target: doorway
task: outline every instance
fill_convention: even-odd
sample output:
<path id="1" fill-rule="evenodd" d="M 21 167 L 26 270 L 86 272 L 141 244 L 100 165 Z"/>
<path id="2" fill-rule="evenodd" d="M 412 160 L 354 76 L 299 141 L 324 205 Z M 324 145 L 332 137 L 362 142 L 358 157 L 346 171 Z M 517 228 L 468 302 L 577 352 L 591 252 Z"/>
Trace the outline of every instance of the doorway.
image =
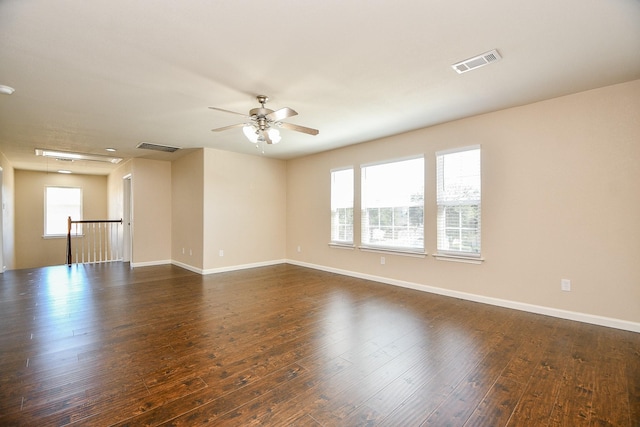
<path id="1" fill-rule="evenodd" d="M 133 234 L 132 217 L 133 206 L 132 199 L 132 183 L 131 174 L 124 176 L 123 179 L 123 256 L 123 262 L 130 262 L 132 266 L 132 238 Z"/>

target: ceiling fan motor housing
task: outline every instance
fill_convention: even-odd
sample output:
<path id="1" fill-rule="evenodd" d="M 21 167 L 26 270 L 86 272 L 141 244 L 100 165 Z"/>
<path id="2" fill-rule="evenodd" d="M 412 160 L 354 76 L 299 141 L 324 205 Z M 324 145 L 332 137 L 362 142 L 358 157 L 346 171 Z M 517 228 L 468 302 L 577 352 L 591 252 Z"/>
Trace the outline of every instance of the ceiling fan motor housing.
<path id="1" fill-rule="evenodd" d="M 255 120 L 258 125 L 260 130 L 264 130 L 270 127 L 270 123 L 265 116 L 273 112 L 273 110 L 265 108 L 255 108 L 250 110 L 250 114 L 251 118 Z"/>

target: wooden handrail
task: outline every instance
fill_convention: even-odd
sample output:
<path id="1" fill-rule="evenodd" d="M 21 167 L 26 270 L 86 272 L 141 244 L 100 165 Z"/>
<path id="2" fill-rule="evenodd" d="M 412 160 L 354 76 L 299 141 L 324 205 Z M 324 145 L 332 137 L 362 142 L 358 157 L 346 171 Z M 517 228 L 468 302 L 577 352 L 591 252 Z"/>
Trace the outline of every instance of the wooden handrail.
<path id="1" fill-rule="evenodd" d="M 72 224 L 90 224 L 113 223 L 118 223 L 123 224 L 123 219 L 115 220 L 74 220 L 70 217 L 68 217 L 67 247 L 67 258 L 66 256 L 67 265 L 71 266 L 73 257 L 72 258 L 71 236 Z M 83 259 L 84 261 L 84 254 Z"/>
<path id="2" fill-rule="evenodd" d="M 70 228 L 71 224 L 90 223 L 123 223 L 122 219 L 116 220 L 83 220 L 71 221 L 69 217 L 70 223 L 69 221 L 69 226 Z"/>

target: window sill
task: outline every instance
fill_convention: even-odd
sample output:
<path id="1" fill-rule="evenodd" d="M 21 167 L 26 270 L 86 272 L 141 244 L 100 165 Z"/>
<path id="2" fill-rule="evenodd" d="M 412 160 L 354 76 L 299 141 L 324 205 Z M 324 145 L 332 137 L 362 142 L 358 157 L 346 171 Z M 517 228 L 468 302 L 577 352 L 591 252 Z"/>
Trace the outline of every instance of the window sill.
<path id="1" fill-rule="evenodd" d="M 42 235 L 42 239 L 65 239 L 67 238 L 67 234 L 62 234 L 58 235 Z M 79 235 L 73 234 L 70 236 L 73 238 L 81 238 L 85 236 L 82 234 L 77 234 Z"/>
<path id="2" fill-rule="evenodd" d="M 478 265 L 482 264 L 485 260 L 479 256 L 473 256 L 457 255 L 438 253 L 433 254 L 436 260 L 465 263 L 474 264 Z"/>
<path id="3" fill-rule="evenodd" d="M 410 257 L 425 258 L 428 254 L 425 252 L 420 252 L 408 250 L 396 249 L 384 248 L 365 246 L 361 246 L 358 248 L 362 251 L 367 252 L 383 253 L 393 255 L 406 256 Z"/>
<path id="4" fill-rule="evenodd" d="M 342 249 L 353 250 L 355 249 L 355 245 L 351 244 L 343 243 L 330 242 L 328 245 L 333 248 Z"/>

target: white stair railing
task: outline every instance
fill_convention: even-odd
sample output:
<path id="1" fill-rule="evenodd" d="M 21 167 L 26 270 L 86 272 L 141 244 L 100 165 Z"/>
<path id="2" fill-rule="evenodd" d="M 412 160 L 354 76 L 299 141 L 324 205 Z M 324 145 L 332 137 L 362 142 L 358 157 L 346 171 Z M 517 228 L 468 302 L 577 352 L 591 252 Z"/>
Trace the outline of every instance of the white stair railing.
<path id="1" fill-rule="evenodd" d="M 73 221 L 69 216 L 68 221 L 67 246 L 67 264 L 78 263 L 95 263 L 119 261 L 123 261 L 123 246 L 122 219 L 116 220 L 79 220 Z M 72 248 L 72 238 L 75 242 Z"/>

